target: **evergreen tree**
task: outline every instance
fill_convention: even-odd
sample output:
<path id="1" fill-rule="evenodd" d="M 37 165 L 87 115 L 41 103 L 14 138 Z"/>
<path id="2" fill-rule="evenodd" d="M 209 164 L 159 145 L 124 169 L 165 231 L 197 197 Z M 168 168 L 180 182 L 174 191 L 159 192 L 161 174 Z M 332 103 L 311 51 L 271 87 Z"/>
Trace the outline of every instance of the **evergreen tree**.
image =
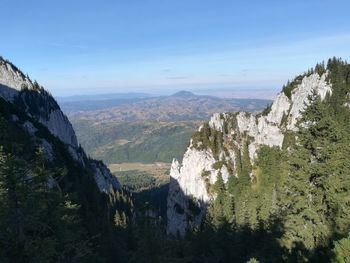
<path id="1" fill-rule="evenodd" d="M 346 238 L 344 238 L 338 241 L 334 242 L 334 245 L 332 262 L 337 263 L 349 263 L 350 261 L 350 235 Z"/>
<path id="2" fill-rule="evenodd" d="M 0 239 L 0 254 L 4 261 L 28 262 L 57 261 L 62 262 L 82 260 L 91 254 L 90 242 L 86 237 L 86 230 L 82 227 L 79 214 L 79 207 L 70 200 L 68 196 L 63 196 L 59 189 L 49 188 L 49 179 L 54 177 L 52 172 L 44 168 L 40 158 L 40 150 L 37 155 L 37 159 L 31 167 L 24 162 L 10 155 L 0 152 L 0 231 L 3 235 Z"/>

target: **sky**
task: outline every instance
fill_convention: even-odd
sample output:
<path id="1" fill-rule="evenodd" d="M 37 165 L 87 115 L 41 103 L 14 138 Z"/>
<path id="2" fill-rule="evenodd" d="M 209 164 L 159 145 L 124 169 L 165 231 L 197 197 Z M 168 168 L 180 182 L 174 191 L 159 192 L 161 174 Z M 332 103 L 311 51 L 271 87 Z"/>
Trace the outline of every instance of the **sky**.
<path id="1" fill-rule="evenodd" d="M 278 90 L 288 80 L 312 67 L 317 63 L 334 56 L 349 60 L 350 56 L 350 0 L 295 0 L 291 1 L 273 0 L 258 1 L 252 0 L 239 1 L 231 0 L 64 0 L 57 1 L 39 0 L 0 0 L 1 23 L 0 32 L 0 55 L 12 62 L 57 96 L 100 93 L 141 92 L 165 93 L 185 89 L 194 91 L 207 90 L 235 90 L 248 95 L 257 90 L 269 92 Z"/>

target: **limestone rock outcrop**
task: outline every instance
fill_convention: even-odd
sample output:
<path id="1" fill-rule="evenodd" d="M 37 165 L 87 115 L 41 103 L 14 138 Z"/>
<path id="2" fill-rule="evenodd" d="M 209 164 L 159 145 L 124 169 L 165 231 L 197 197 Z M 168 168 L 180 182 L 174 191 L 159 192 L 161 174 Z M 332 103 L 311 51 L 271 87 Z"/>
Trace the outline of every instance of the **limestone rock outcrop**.
<path id="1" fill-rule="evenodd" d="M 260 145 L 282 147 L 286 132 L 297 130 L 297 122 L 300 118 L 301 114 L 309 102 L 309 96 L 319 96 L 323 100 L 332 90 L 331 86 L 327 81 L 327 72 L 321 75 L 317 73 L 308 74 L 301 77 L 289 94 L 283 91 L 279 93 L 273 104 L 262 113 L 255 115 L 243 112 L 235 113 L 218 113 L 213 115 L 206 127 L 202 125 L 192 139 L 181 164 L 177 160 L 173 161 L 170 172 L 171 180 L 167 203 L 167 212 L 168 218 L 167 231 L 170 236 L 183 236 L 189 226 L 198 227 L 205 213 L 206 207 L 215 197 L 215 193 L 210 190 L 220 174 L 226 184 L 229 176 L 237 176 L 236 165 L 237 157 L 241 157 L 246 150 L 252 164 Z M 204 140 L 209 135 L 215 133 L 216 139 L 215 144 L 212 139 Z M 193 211 L 193 202 L 196 206 L 195 213 Z M 196 136 L 202 138 L 197 140 Z"/>
<path id="2" fill-rule="evenodd" d="M 61 110 L 59 106 L 52 96 L 42 87 L 37 82 L 33 82 L 29 77 L 24 75 L 20 70 L 11 63 L 0 57 L 0 97 L 25 113 L 29 118 L 22 126 L 38 143 L 43 149 L 46 157 L 49 161 L 54 161 L 55 157 L 52 149 L 52 145 L 47 141 L 37 136 L 37 128 L 35 128 L 34 121 L 38 122 L 46 127 L 50 133 L 56 137 L 67 146 L 69 152 L 73 159 L 85 167 L 87 165 L 93 169 L 95 179 L 100 191 L 107 193 L 112 188 L 119 191 L 122 188 L 117 180 L 103 163 L 98 163 L 87 158 L 86 154 L 79 146 L 74 130 L 68 119 Z M 14 122 L 18 121 L 18 117 L 14 115 L 12 119 Z"/>

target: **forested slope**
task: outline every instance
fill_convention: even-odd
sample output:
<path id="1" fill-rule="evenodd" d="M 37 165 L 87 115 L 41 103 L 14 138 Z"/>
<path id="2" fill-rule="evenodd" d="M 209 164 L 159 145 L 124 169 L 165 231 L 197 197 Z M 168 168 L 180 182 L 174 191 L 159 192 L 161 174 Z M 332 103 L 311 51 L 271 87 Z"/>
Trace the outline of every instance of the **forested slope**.
<path id="1" fill-rule="evenodd" d="M 331 59 L 326 66 L 320 64 L 285 86 L 277 101 L 261 115 L 255 116 L 240 114 L 226 114 L 219 116 L 203 126 L 192 138 L 191 144 L 185 155 L 182 165 L 175 162 L 172 169 L 172 181 L 168 198 L 168 232 L 173 234 L 196 231 L 193 242 L 198 242 L 198 256 L 213 262 L 219 257 L 221 262 L 243 262 L 253 257 L 263 262 L 278 262 L 282 261 L 299 262 L 309 261 L 320 262 L 329 262 L 333 257 L 336 262 L 349 262 L 350 202 L 350 65 L 338 59 Z M 197 165 L 197 171 L 190 164 Z M 297 105 L 301 111 L 295 111 Z M 197 183 L 192 185 L 194 179 Z"/>
<path id="2" fill-rule="evenodd" d="M 116 234 L 117 229 L 114 223 L 114 215 L 124 214 L 125 220 L 132 215 L 132 201 L 122 190 L 118 181 L 101 162 L 88 158 L 82 148 L 78 146 L 74 131 L 68 120 L 50 94 L 36 82 L 32 81 L 11 63 L 0 57 L 0 234 L 0 254 L 2 262 L 79 262 L 106 261 L 113 257 L 121 256 L 121 245 L 124 241 Z"/>

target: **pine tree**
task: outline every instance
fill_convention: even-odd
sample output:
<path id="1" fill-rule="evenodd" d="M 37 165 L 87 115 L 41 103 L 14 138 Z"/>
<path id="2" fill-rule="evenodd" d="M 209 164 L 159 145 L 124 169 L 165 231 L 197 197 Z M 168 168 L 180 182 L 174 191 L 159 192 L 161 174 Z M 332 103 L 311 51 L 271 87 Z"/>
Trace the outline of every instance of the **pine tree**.
<path id="1" fill-rule="evenodd" d="M 8 154 L 0 153 L 0 231 L 2 234 L 0 241 L 0 254 L 5 261 L 27 262 L 29 261 L 36 262 L 59 261 L 63 262 L 81 259 L 91 254 L 90 245 L 89 241 L 86 237 L 86 231 L 81 225 L 79 213 L 79 207 L 72 202 L 68 196 L 62 196 L 60 189 L 50 189 L 48 183 L 50 178 L 54 177 L 53 173 L 45 168 L 40 157 L 40 150 L 33 165 L 29 165 L 25 162 L 18 159 Z"/>
<path id="2" fill-rule="evenodd" d="M 291 251 L 298 243 L 300 250 L 305 249 L 309 250 L 328 245 L 328 237 L 331 233 L 330 225 L 327 221 L 327 213 L 328 215 L 324 190 L 326 182 L 331 174 L 329 167 L 329 147 L 333 145 L 332 141 L 337 140 L 334 131 L 334 124 L 328 114 L 324 104 L 320 99 L 313 94 L 309 99 L 311 102 L 304 113 L 299 124 L 299 131 L 297 135 L 298 140 L 296 145 L 289 156 L 290 169 L 290 173 L 286 180 L 285 189 L 286 196 L 282 198 L 282 205 L 286 208 L 285 223 L 284 222 L 285 232 L 282 239 L 283 244 Z"/>
<path id="3" fill-rule="evenodd" d="M 338 241 L 334 242 L 334 245 L 332 262 L 337 263 L 349 263 L 350 261 L 350 233 L 349 236 Z"/>
<path id="4" fill-rule="evenodd" d="M 125 229 L 127 226 L 127 221 L 126 216 L 124 211 L 123 210 L 120 214 L 120 211 L 116 210 L 114 218 L 114 223 L 117 228 Z"/>
<path id="5" fill-rule="evenodd" d="M 246 185 L 250 183 L 250 175 L 252 168 L 250 159 L 249 154 L 248 143 L 245 143 L 243 152 L 242 153 L 242 169 L 240 174 L 239 175 L 239 180 Z"/>

